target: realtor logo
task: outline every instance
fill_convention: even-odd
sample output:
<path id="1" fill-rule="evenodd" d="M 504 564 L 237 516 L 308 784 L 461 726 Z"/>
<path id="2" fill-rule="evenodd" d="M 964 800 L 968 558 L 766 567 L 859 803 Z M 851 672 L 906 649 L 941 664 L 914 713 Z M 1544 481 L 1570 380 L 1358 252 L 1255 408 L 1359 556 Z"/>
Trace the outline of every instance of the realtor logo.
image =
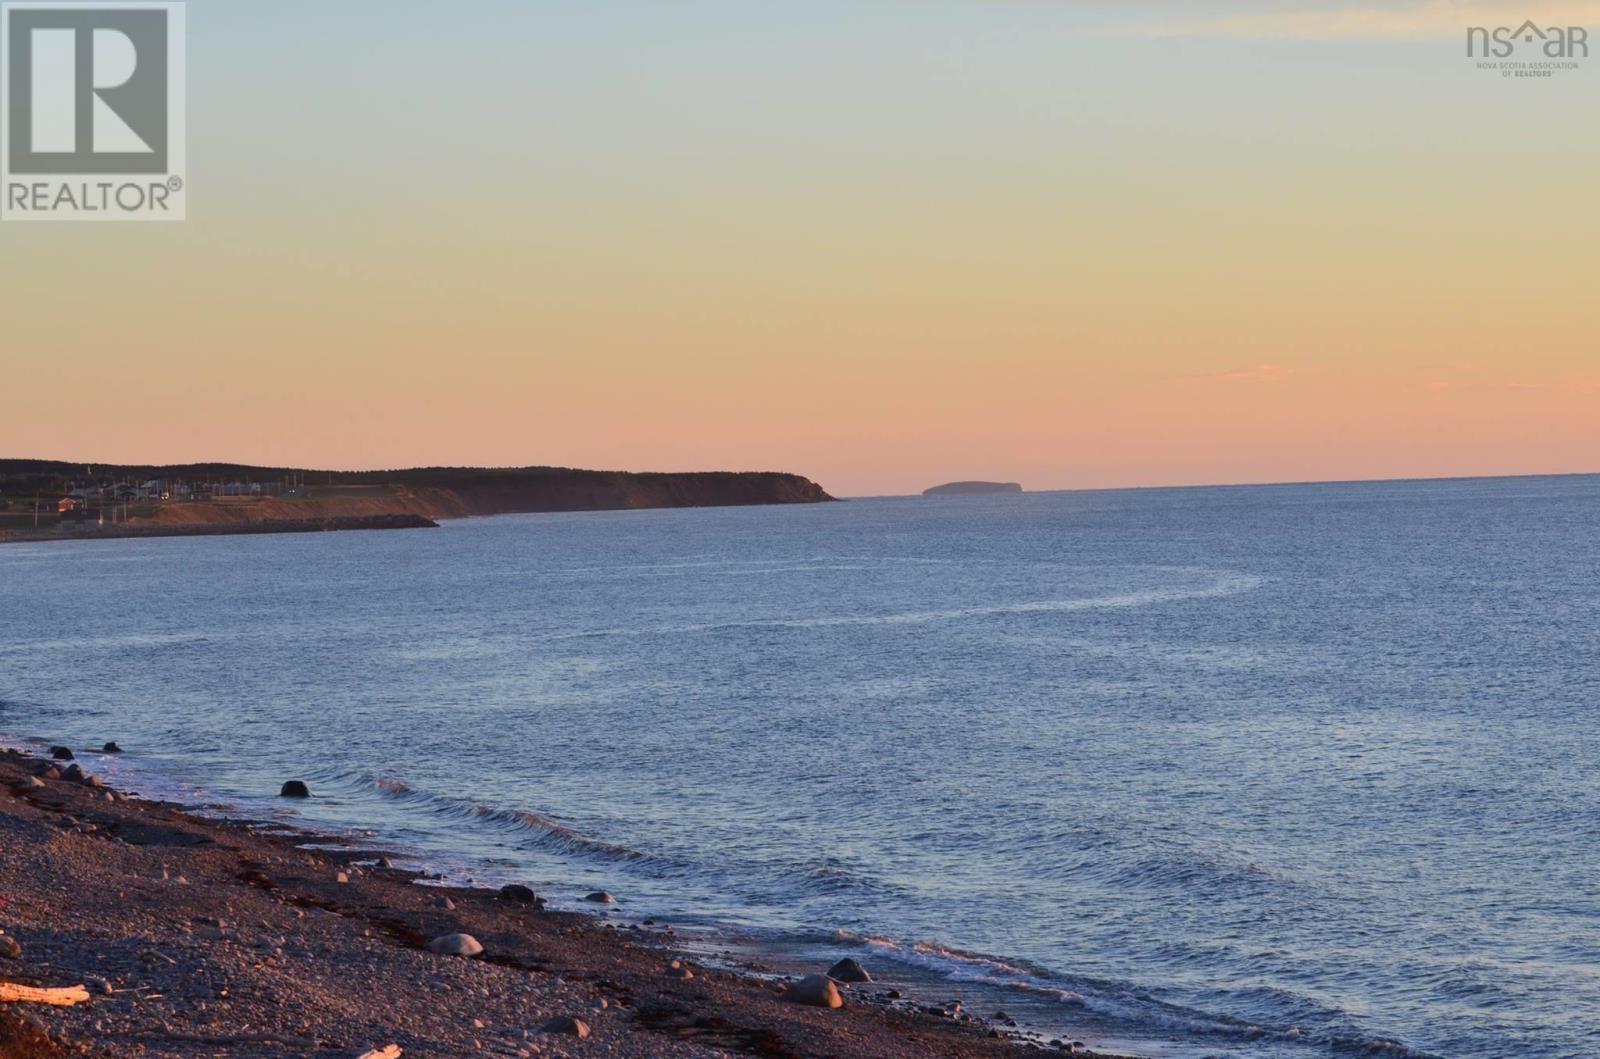
<path id="1" fill-rule="evenodd" d="M 0 137 L 0 214 L 6 220 L 182 220 L 185 215 L 184 5 L 180 2 L 54 3 L 18 0 L 0 4 L 1 115 L 6 125 Z"/>

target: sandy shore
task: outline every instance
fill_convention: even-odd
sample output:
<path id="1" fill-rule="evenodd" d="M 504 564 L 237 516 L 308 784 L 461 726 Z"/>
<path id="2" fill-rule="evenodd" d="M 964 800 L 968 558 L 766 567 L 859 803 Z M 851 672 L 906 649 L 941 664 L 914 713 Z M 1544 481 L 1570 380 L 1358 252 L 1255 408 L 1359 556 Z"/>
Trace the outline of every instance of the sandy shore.
<path id="1" fill-rule="evenodd" d="M 489 891 L 416 885 L 417 873 L 373 864 L 378 852 L 346 853 L 301 848 L 312 836 L 196 816 L 174 805 L 137 799 L 46 771 L 67 766 L 5 750 L 0 764 L 0 981 L 47 987 L 87 985 L 90 999 L 69 1007 L 0 1003 L 0 1059 L 81 1054 L 112 1056 L 356 1056 L 393 1044 L 409 1056 L 552 1055 L 638 1057 L 973 1057 L 1093 1053 L 1029 1041 L 1015 1031 L 965 1013 L 930 1014 L 927 998 L 899 997 L 881 983 L 846 987 L 842 1009 L 810 1007 L 788 998 L 782 978 L 705 966 L 675 952 L 671 932 L 536 909 Z M 474 958 L 434 954 L 428 942 L 454 932 L 472 934 L 486 950 Z M 558 1019 L 581 1020 L 586 1037 L 552 1025 Z"/>

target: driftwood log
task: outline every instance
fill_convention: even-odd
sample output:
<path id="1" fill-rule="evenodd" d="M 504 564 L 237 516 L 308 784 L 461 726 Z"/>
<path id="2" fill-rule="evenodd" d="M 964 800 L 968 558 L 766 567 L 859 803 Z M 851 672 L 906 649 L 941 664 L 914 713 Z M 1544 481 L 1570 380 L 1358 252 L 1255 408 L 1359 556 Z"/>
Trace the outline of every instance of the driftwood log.
<path id="1" fill-rule="evenodd" d="M 397 1044 L 391 1044 L 384 1047 L 371 1050 L 362 1054 L 358 1059 L 398 1059 L 402 1054 L 402 1050 Z"/>
<path id="2" fill-rule="evenodd" d="M 89 993 L 84 985 L 56 988 L 33 987 L 0 981 L 0 1002 L 38 1003 L 55 1006 L 69 1006 L 89 1000 Z"/>

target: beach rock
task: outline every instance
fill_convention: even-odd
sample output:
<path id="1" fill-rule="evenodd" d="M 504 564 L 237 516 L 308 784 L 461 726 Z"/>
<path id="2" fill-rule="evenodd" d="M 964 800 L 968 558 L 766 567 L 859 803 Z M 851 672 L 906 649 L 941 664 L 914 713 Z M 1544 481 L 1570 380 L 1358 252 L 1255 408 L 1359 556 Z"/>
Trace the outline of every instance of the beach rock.
<path id="1" fill-rule="evenodd" d="M 617 903 L 615 897 L 606 891 L 595 891 L 586 895 L 585 900 L 592 903 L 606 904 L 608 905 Z"/>
<path id="2" fill-rule="evenodd" d="M 50 755 L 52 759 L 59 760 L 74 760 L 73 752 L 68 748 L 64 746 L 53 746 L 50 750 Z"/>
<path id="3" fill-rule="evenodd" d="M 72 763 L 60 776 L 67 781 L 80 782 L 84 780 L 85 774 L 79 765 Z"/>
<path id="4" fill-rule="evenodd" d="M 350 880 L 348 874 L 344 872 L 338 872 L 335 877 L 335 882 L 339 884 L 348 884 Z"/>
<path id="5" fill-rule="evenodd" d="M 871 982 L 872 978 L 859 962 L 852 958 L 844 958 L 835 963 L 827 972 L 827 976 L 837 982 L 848 983 L 862 983 Z"/>
<path id="6" fill-rule="evenodd" d="M 454 903 L 448 896 L 440 895 L 433 900 L 433 906 L 445 910 L 452 910 L 456 907 Z"/>
<path id="7" fill-rule="evenodd" d="M 588 1038 L 591 1032 L 589 1027 L 583 1020 L 568 1016 L 560 1016 L 548 1020 L 541 1026 L 542 1032 L 575 1036 L 580 1039 Z"/>
<path id="8" fill-rule="evenodd" d="M 29 786 L 33 788 L 43 788 L 45 785 L 44 781 L 37 776 L 29 776 Z"/>
<path id="9" fill-rule="evenodd" d="M 108 754 L 118 754 L 123 752 L 120 746 L 113 740 L 104 744 L 101 752 Z"/>
<path id="10" fill-rule="evenodd" d="M 301 780 L 292 780 L 284 783 L 280 790 L 280 797 L 295 798 L 308 798 L 310 794 L 308 786 Z"/>
<path id="11" fill-rule="evenodd" d="M 806 976 L 790 984 L 786 992 L 787 999 L 799 1003 L 826 1008 L 835 1009 L 843 1006 L 843 999 L 834 981 L 826 975 L 815 974 Z"/>
<path id="12" fill-rule="evenodd" d="M 0 934 L 0 957 L 13 960 L 22 959 L 22 949 L 19 943 L 12 937 L 4 934 Z"/>
<path id="13" fill-rule="evenodd" d="M 509 884 L 502 887 L 499 892 L 499 897 L 504 900 L 522 904 L 532 905 L 541 909 L 545 904 L 544 900 L 528 887 L 521 884 Z"/>
<path id="14" fill-rule="evenodd" d="M 430 951 L 437 954 L 469 957 L 481 954 L 485 950 L 476 938 L 469 934 L 458 933 L 443 935 L 434 939 L 427 944 Z"/>

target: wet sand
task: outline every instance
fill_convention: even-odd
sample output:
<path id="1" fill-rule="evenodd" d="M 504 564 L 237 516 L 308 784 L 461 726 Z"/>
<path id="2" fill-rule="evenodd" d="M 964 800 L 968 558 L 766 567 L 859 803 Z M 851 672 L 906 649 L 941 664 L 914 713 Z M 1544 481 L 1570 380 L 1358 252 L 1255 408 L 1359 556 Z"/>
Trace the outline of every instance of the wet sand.
<path id="1" fill-rule="evenodd" d="M 40 773 L 70 764 L 0 751 L 0 929 L 21 951 L 0 938 L 0 981 L 47 987 L 86 985 L 90 999 L 69 1007 L 0 1003 L 0 1059 L 82 1054 L 109 1056 L 355 1056 L 396 1044 L 409 1056 L 822 1057 L 976 1057 L 1094 1053 L 1039 1041 L 965 1012 L 930 1014 L 928 997 L 900 997 L 884 983 L 846 986 L 841 1010 L 806 1006 L 787 998 L 784 977 L 705 965 L 682 953 L 670 931 L 539 909 L 484 890 L 417 885 L 419 873 L 374 864 L 380 853 L 302 848 L 319 836 L 197 816 L 179 807 Z M 470 933 L 486 950 L 471 958 L 431 953 L 429 941 L 453 933 Z M 554 1019 L 582 1020 L 588 1036 L 575 1036 Z"/>

